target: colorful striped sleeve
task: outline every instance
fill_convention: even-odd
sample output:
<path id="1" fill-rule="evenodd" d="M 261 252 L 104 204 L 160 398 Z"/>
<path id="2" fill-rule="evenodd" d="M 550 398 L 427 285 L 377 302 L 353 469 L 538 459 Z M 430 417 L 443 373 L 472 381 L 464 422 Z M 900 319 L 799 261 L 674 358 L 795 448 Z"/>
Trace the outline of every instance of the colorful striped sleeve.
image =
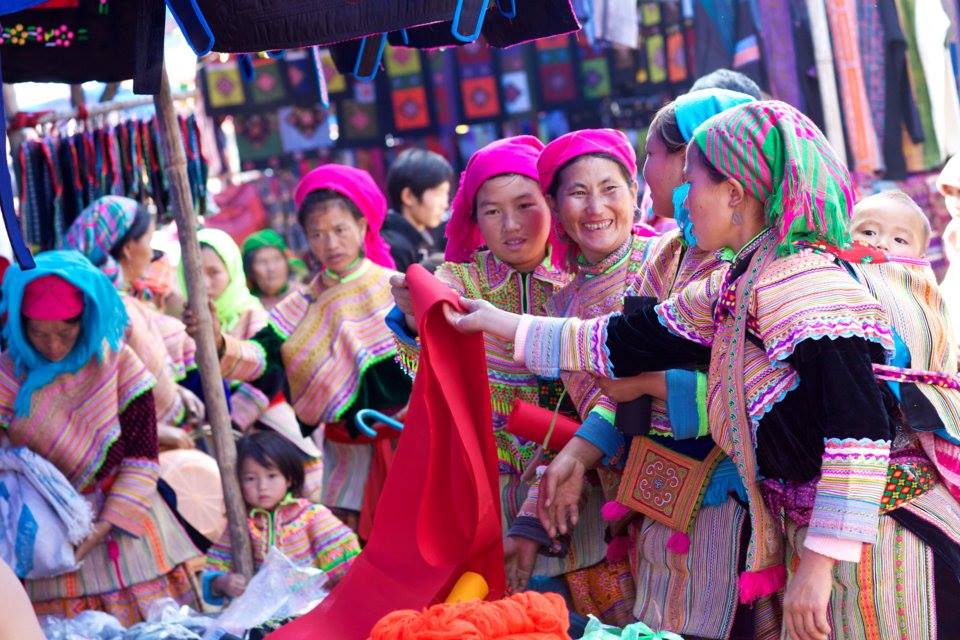
<path id="1" fill-rule="evenodd" d="M 353 560 L 361 552 L 357 535 L 326 508 L 320 505 L 313 505 L 307 525 L 309 538 L 314 560 L 314 566 L 324 571 L 327 575 L 331 586 L 339 582 L 346 573 Z"/>
<path id="2" fill-rule="evenodd" d="M 254 339 L 248 340 L 241 340 L 228 335 L 223 335 L 225 346 L 220 362 L 222 374 L 224 378 L 243 381 L 253 381 L 263 376 L 267 368 L 267 353 L 261 344 Z"/>

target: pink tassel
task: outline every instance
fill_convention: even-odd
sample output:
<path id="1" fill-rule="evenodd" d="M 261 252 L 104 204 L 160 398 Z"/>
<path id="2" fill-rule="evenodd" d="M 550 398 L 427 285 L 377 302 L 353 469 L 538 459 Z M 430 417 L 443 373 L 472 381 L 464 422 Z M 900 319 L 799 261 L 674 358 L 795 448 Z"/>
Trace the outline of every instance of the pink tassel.
<path id="1" fill-rule="evenodd" d="M 667 545 L 667 549 L 671 552 L 680 555 L 684 555 L 688 553 L 691 543 L 689 536 L 685 532 L 677 531 L 672 534 L 668 540 Z"/>
<path id="2" fill-rule="evenodd" d="M 747 571 L 740 574 L 739 585 L 740 603 L 745 604 L 750 604 L 763 597 L 771 595 L 783 589 L 786 583 L 786 565 L 780 564 L 758 571 Z"/>
<path id="3" fill-rule="evenodd" d="M 614 563 L 624 560 L 628 556 L 630 544 L 630 538 L 626 536 L 618 536 L 611 539 L 607 546 L 606 558 L 608 562 Z"/>
<path id="4" fill-rule="evenodd" d="M 632 512 L 627 506 L 615 501 L 610 501 L 603 505 L 601 512 L 602 516 L 605 521 L 612 522 L 625 518 Z"/>

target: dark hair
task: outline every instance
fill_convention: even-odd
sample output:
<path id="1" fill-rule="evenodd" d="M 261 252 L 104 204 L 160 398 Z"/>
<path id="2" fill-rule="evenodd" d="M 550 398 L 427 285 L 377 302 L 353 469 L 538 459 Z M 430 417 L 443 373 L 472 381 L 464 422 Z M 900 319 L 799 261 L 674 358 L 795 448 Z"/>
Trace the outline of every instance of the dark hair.
<path id="1" fill-rule="evenodd" d="M 761 90 L 757 83 L 742 73 L 724 68 L 720 68 L 698 79 L 690 88 L 690 92 L 706 89 L 723 89 L 737 91 L 751 96 L 758 100 L 762 99 Z"/>
<path id="2" fill-rule="evenodd" d="M 556 198 L 562 176 L 566 169 L 575 163 L 585 158 L 600 158 L 615 163 L 625 181 L 629 184 L 635 180 L 637 176 L 631 176 L 629 172 L 622 162 L 610 154 L 602 152 L 598 152 L 579 155 L 567 161 L 557 170 L 549 187 L 548 193 L 551 197 Z"/>
<path id="3" fill-rule="evenodd" d="M 301 227 L 305 229 L 308 216 L 318 209 L 325 208 L 333 204 L 340 206 L 348 210 L 357 221 L 363 219 L 363 215 L 355 203 L 347 197 L 337 192 L 330 189 L 319 189 L 309 193 L 303 201 L 298 209 L 297 218 Z"/>
<path id="4" fill-rule="evenodd" d="M 728 177 L 713 165 L 697 144 L 691 145 L 697 161 L 705 168 L 710 178 L 713 182 L 718 183 L 725 181 Z"/>
<path id="5" fill-rule="evenodd" d="M 402 210 L 402 200 L 401 195 L 404 188 L 410 188 L 414 196 L 419 200 L 425 191 L 438 186 L 445 182 L 453 183 L 454 173 L 449 162 L 442 156 L 432 151 L 416 148 L 406 150 L 400 154 L 390 167 L 387 176 L 387 195 L 390 208 L 398 212 Z"/>
<path id="6" fill-rule="evenodd" d="M 676 112 L 675 103 L 672 102 L 660 108 L 654 116 L 648 130 L 648 137 L 651 135 L 656 135 L 666 147 L 668 153 L 672 154 L 682 152 L 685 148 L 687 143 L 680 132 L 676 117 Z"/>
<path id="7" fill-rule="evenodd" d="M 237 472 L 239 476 L 243 460 L 250 458 L 265 468 L 276 468 L 290 483 L 290 491 L 294 496 L 299 496 L 304 485 L 305 475 L 303 457 L 299 449 L 285 438 L 272 430 L 264 430 L 254 432 L 239 439 L 237 443 Z"/>
<path id="8" fill-rule="evenodd" d="M 139 204 L 133 221 L 130 227 L 121 239 L 116 242 L 110 250 L 110 256 L 117 260 L 121 258 L 123 248 L 129 242 L 138 240 L 144 236 L 153 220 L 153 216 L 150 211 L 146 206 Z"/>

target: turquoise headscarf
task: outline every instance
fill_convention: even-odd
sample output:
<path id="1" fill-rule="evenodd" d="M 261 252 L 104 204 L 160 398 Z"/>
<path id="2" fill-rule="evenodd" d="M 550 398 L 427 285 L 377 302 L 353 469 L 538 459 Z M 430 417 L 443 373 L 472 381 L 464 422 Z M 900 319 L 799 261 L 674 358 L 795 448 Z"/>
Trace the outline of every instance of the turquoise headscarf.
<path id="1" fill-rule="evenodd" d="M 7 319 L 3 332 L 9 354 L 15 365 L 17 376 L 25 376 L 14 404 L 16 416 L 29 416 L 32 394 L 62 374 L 76 372 L 88 364 L 93 356 L 102 362 L 106 347 L 116 352 L 120 347 L 128 321 L 127 313 L 118 293 L 107 276 L 78 251 L 49 251 L 36 256 L 36 268 L 24 272 L 16 263 L 8 269 L 3 280 L 0 314 L 7 313 Z M 48 275 L 59 276 L 82 291 L 84 298 L 84 309 L 81 319 L 81 330 L 73 350 L 61 361 L 51 362 L 34 349 L 27 338 L 21 315 L 21 305 L 25 288 L 33 280 Z"/>
<path id="2" fill-rule="evenodd" d="M 689 143 L 697 127 L 715 115 L 740 104 L 756 101 L 751 95 L 724 89 L 704 89 L 681 95 L 673 103 L 677 126 L 685 142 Z M 675 220 L 682 231 L 685 243 L 689 246 L 694 246 L 696 242 L 692 223 L 685 203 L 690 184 L 686 183 L 674 188 L 673 197 Z"/>

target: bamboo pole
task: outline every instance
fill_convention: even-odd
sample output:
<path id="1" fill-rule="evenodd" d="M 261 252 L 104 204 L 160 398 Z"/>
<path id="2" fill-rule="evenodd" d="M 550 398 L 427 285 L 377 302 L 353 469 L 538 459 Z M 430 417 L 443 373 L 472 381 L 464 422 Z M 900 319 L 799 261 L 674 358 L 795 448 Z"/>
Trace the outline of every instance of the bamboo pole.
<path id="1" fill-rule="evenodd" d="M 208 303 L 208 296 L 202 279 L 200 251 L 196 232 L 197 220 L 193 206 L 186 168 L 186 161 L 180 130 L 174 110 L 168 77 L 164 68 L 159 94 L 154 99 L 161 140 L 165 156 L 169 161 L 166 171 L 171 191 L 171 208 L 176 220 L 190 308 L 200 320 L 201 330 L 196 339 L 197 357 L 206 407 L 206 414 L 212 430 L 215 456 L 220 470 L 232 549 L 234 570 L 250 578 L 253 573 L 253 561 L 246 521 L 246 511 L 236 472 L 236 452 L 224 391 Z"/>

